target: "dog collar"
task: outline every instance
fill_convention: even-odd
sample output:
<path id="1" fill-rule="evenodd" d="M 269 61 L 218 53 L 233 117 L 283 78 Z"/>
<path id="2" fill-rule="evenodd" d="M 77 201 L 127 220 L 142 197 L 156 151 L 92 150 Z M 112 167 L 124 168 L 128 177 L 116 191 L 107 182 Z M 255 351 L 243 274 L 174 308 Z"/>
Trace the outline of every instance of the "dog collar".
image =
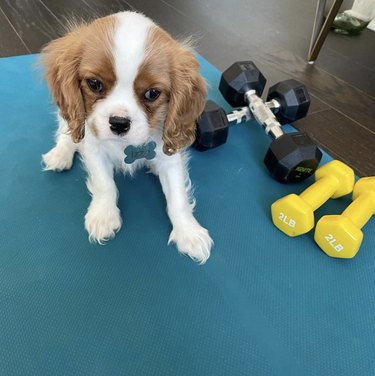
<path id="1" fill-rule="evenodd" d="M 152 159 L 156 157 L 155 147 L 156 149 L 156 144 L 153 140 L 149 142 L 139 146 L 135 146 L 131 145 L 127 146 L 124 151 L 125 155 L 125 157 L 124 162 L 127 164 L 131 164 L 135 161 L 139 159 L 153 160 Z"/>

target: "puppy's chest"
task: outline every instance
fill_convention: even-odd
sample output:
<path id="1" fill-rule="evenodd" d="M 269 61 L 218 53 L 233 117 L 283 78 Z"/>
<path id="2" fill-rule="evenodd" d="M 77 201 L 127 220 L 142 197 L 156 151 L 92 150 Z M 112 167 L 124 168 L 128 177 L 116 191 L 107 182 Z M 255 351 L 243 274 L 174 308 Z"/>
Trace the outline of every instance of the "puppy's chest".
<path id="1" fill-rule="evenodd" d="M 117 145 L 111 145 L 105 148 L 105 153 L 113 164 L 116 170 L 124 173 L 128 173 L 132 175 L 136 170 L 144 166 L 145 160 L 141 158 L 136 158 L 132 157 L 130 161 L 129 158 L 125 152 L 126 147 L 121 146 Z"/>
<path id="2" fill-rule="evenodd" d="M 143 145 L 138 146 L 128 145 L 124 145 L 117 143 L 107 143 L 103 146 L 102 151 L 113 164 L 116 170 L 124 173 L 128 173 L 131 175 L 138 169 L 143 167 L 156 159 L 158 154 L 160 154 L 161 150 L 156 141 L 151 141 Z"/>

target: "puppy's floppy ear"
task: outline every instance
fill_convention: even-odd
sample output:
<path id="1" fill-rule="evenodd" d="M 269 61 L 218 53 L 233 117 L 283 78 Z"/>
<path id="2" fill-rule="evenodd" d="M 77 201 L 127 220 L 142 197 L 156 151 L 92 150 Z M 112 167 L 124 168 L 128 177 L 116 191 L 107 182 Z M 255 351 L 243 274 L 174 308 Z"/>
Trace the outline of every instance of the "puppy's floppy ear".
<path id="1" fill-rule="evenodd" d="M 45 76 L 50 90 L 59 109 L 63 118 L 67 121 L 73 142 L 80 142 L 84 136 L 84 125 L 86 116 L 84 103 L 81 91 L 78 73 L 78 69 L 82 53 L 81 32 L 84 27 L 82 26 L 62 37 L 51 42 L 42 49 L 41 54 L 40 62 L 45 68 Z"/>
<path id="2" fill-rule="evenodd" d="M 171 71 L 172 81 L 170 98 L 167 116 L 164 124 L 163 137 L 164 145 L 163 150 L 166 155 L 173 155 L 180 149 L 189 146 L 195 141 L 196 133 L 196 120 L 201 114 L 204 108 L 207 91 L 206 83 L 199 72 L 199 64 L 194 55 L 189 49 L 181 45 L 177 49 L 173 51 Z"/>

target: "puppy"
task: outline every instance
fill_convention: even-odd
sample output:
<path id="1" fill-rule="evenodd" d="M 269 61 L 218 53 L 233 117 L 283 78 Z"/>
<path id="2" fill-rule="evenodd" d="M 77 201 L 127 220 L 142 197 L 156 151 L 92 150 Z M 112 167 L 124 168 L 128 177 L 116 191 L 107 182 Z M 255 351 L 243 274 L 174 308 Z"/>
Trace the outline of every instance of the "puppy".
<path id="1" fill-rule="evenodd" d="M 178 42 L 144 15 L 133 12 L 122 12 L 96 20 L 92 23 L 76 26 L 65 36 L 49 43 L 41 52 L 41 62 L 45 69 L 45 76 L 50 90 L 58 107 L 58 127 L 55 147 L 42 156 L 45 170 L 61 171 L 71 168 L 75 151 L 80 154 L 88 174 L 87 186 L 92 198 L 85 219 L 85 227 L 88 232 L 90 241 L 102 244 L 114 236 L 121 229 L 122 221 L 117 203 L 118 193 L 114 180 L 115 171 L 132 174 L 139 168 L 146 165 L 159 178 L 167 203 L 167 210 L 172 226 L 169 242 L 174 242 L 180 252 L 203 264 L 208 259 L 213 242 L 207 230 L 200 225 L 193 215 L 195 201 L 192 196 L 190 179 L 188 173 L 186 147 L 193 143 L 195 136 L 195 120 L 203 110 L 207 91 L 205 82 L 199 73 L 199 64 L 188 45 Z"/>

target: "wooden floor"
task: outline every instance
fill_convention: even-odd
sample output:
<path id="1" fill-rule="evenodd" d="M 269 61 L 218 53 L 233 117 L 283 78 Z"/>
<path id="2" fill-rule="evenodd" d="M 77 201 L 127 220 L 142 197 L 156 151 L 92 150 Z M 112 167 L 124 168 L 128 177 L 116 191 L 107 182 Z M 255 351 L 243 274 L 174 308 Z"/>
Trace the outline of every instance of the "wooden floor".
<path id="1" fill-rule="evenodd" d="M 351 165 L 359 176 L 375 175 L 375 32 L 366 30 L 356 38 L 330 34 L 315 65 L 307 65 L 306 60 L 316 5 L 315 1 L 286 0 L 282 2 L 277 0 L 233 0 L 229 1 L 215 0 L 71 0 L 0 0 L 0 56 L 11 56 L 38 52 L 44 44 L 60 35 L 67 18 L 71 17 L 89 19 L 121 10 L 134 10 L 141 11 L 152 18 L 173 35 L 179 37 L 193 35 L 198 39 L 198 52 L 222 71 L 234 61 L 242 59 L 252 59 L 267 78 L 269 85 L 286 78 L 295 78 L 306 84 L 312 97 L 312 105 L 308 117 L 295 123 L 296 127 L 307 132 L 321 147 L 335 157 Z"/>

